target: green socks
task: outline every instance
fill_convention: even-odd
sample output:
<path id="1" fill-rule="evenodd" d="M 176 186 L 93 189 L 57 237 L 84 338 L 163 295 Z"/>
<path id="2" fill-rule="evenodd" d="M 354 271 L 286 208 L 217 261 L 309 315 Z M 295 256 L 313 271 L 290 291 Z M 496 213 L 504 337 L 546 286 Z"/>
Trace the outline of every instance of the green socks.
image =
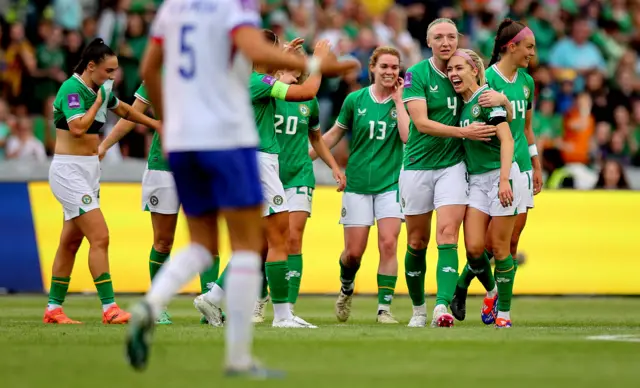
<path id="1" fill-rule="evenodd" d="M 352 295 L 355 287 L 355 278 L 358 271 L 360 267 L 360 264 L 358 264 L 353 268 L 345 266 L 342 261 L 342 259 L 339 260 L 340 270 L 341 292 L 347 295 Z"/>
<path id="2" fill-rule="evenodd" d="M 426 249 L 416 250 L 409 246 L 407 246 L 407 252 L 405 256 L 405 276 L 409 294 L 412 301 L 413 306 L 421 306 L 425 304 L 425 287 L 426 265 Z"/>
<path id="3" fill-rule="evenodd" d="M 510 254 L 505 260 L 495 260 L 495 282 L 497 283 L 498 295 L 498 311 L 505 312 L 510 312 L 511 302 L 513 294 L 513 289 L 515 274 L 514 260 Z"/>
<path id="4" fill-rule="evenodd" d="M 102 303 L 104 305 L 115 303 L 115 298 L 112 281 L 109 273 L 103 273 L 94 280 L 94 282 L 97 292 Z"/>
<path id="5" fill-rule="evenodd" d="M 458 278 L 458 257 L 457 244 L 444 244 L 438 246 L 438 258 L 436 278 L 437 278 L 437 286 L 436 305 L 442 305 L 449 306 L 452 300 Z"/>
<path id="6" fill-rule="evenodd" d="M 391 304 L 394 294 L 396 284 L 397 280 L 397 276 L 385 275 L 379 274 L 377 275 L 378 295 L 378 305 L 384 305 L 388 306 Z"/>
<path id="7" fill-rule="evenodd" d="M 269 262 L 265 263 L 265 271 L 271 296 L 272 304 L 278 304 L 287 303 L 288 299 L 289 285 L 287 279 L 287 275 L 288 269 L 286 261 L 280 261 L 276 262 Z"/>
<path id="8" fill-rule="evenodd" d="M 70 281 L 70 277 L 58 277 L 52 276 L 51 281 L 49 296 L 48 304 L 53 305 L 59 305 L 61 306 L 64 302 L 69 286 Z"/>
<path id="9" fill-rule="evenodd" d="M 158 252 L 152 247 L 149 258 L 149 268 L 150 278 L 152 281 L 162 266 L 169 257 L 171 253 L 164 253 Z"/>
<path id="10" fill-rule="evenodd" d="M 227 265 L 223 271 L 215 282 L 218 286 L 224 290 L 224 286 L 226 275 L 226 271 L 228 268 L 228 263 Z"/>
<path id="11" fill-rule="evenodd" d="M 209 285 L 213 286 L 213 282 L 214 284 L 218 278 L 219 272 L 220 263 L 220 259 L 217 255 L 213 257 L 213 263 L 211 267 L 200 274 L 200 279 L 201 293 L 207 293 L 211 287 Z"/>
<path id="12" fill-rule="evenodd" d="M 288 302 L 293 305 L 297 301 L 300 289 L 303 266 L 302 254 L 298 254 L 294 255 L 289 255 L 287 263 L 288 265 L 288 269 L 287 278 L 289 282 L 288 295 Z"/>
<path id="13" fill-rule="evenodd" d="M 495 280 L 491 268 L 490 262 L 486 250 L 481 257 L 477 258 L 467 257 L 467 263 L 459 277 L 457 285 L 461 288 L 468 288 L 473 278 L 477 277 L 484 287 L 487 292 L 492 291 L 495 287 Z"/>
<path id="14" fill-rule="evenodd" d="M 269 294 L 268 289 L 268 282 L 266 274 L 266 263 L 263 264 L 262 273 L 262 286 L 261 288 L 260 299 L 265 300 Z"/>

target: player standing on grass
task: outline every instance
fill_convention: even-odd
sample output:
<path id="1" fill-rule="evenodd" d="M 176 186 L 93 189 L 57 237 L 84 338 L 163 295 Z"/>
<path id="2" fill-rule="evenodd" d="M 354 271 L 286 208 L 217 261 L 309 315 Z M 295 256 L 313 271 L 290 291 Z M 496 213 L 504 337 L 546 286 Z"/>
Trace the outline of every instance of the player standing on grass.
<path id="1" fill-rule="evenodd" d="M 289 303 L 289 288 L 287 259 L 288 255 L 287 242 L 289 235 L 289 210 L 285 191 L 279 176 L 279 164 L 278 160 L 280 149 L 276 136 L 275 117 L 276 100 L 305 102 L 314 98 L 320 86 L 321 78 L 320 74 L 312 74 L 303 85 L 288 85 L 277 80 L 275 76 L 280 68 L 264 65 L 254 64 L 254 69 L 250 81 L 250 90 L 255 120 L 260 138 L 258 157 L 260 168 L 260 176 L 265 197 L 262 216 L 266 218 L 266 235 L 268 251 L 266 255 L 265 272 L 274 309 L 273 326 L 285 328 L 316 328 L 292 312 Z M 225 278 L 224 272 L 209 293 L 197 297 L 194 302 L 197 309 L 204 314 L 212 325 L 217 326 L 221 323 L 221 305 Z M 315 47 L 314 57 L 320 60 L 327 57 L 330 53 L 328 41 L 319 41 Z M 275 47 L 280 47 L 278 37 L 271 30 L 263 30 L 264 38 Z M 258 317 L 266 302 L 267 288 L 263 287 L 261 298 L 257 303 Z M 286 51 L 293 50 L 303 41 L 297 39 L 286 47 Z M 341 177 L 335 174 L 336 181 L 340 181 Z M 355 66 L 355 62 L 351 62 L 351 67 Z"/>
<path id="2" fill-rule="evenodd" d="M 159 132 L 154 132 L 149 152 L 148 161 L 142 180 L 142 210 L 150 212 L 154 238 L 149 258 L 149 267 L 150 277 L 152 281 L 170 255 L 174 240 L 180 205 L 173 175 L 163 154 Z M 100 145 L 99 154 L 101 159 L 112 146 L 119 141 L 135 127 L 135 123 L 121 118 Z M 200 274 L 201 293 L 207 292 L 208 286 L 217 280 L 219 269 L 219 257 L 216 253 L 212 267 Z M 141 85 L 135 93 L 135 100 L 132 106 L 134 110 L 144 113 L 152 107 L 145 86 Z M 161 324 L 172 324 L 171 317 L 164 309 L 156 323 Z M 204 315 L 201 320 L 207 323 Z"/>
<path id="3" fill-rule="evenodd" d="M 402 205 L 406 220 L 408 245 L 405 260 L 405 272 L 408 289 L 413 305 L 413 313 L 409 327 L 425 327 L 427 319 L 425 297 L 426 251 L 429 240 L 433 210 L 437 210 L 436 231 L 436 241 L 438 245 L 437 290 L 435 306 L 431 325 L 444 327 L 453 326 L 453 317 L 447 309 L 452 299 L 458 277 L 458 256 L 457 245 L 460 226 L 464 217 L 468 200 L 467 169 L 465 165 L 462 138 L 477 140 L 486 140 L 495 134 L 495 127 L 486 124 L 474 123 L 464 128 L 457 127 L 461 110 L 461 101 L 445 74 L 446 63 L 458 46 L 458 32 L 452 20 L 441 18 L 433 21 L 428 28 L 426 41 L 433 51 L 433 57 L 414 65 L 407 71 L 403 98 L 411 118 L 409 138 L 405 149 L 403 166 L 399 180 Z M 502 104 L 509 105 L 504 97 Z"/>
<path id="4" fill-rule="evenodd" d="M 347 132 L 351 132 L 350 155 L 346 171 L 347 183 L 343 196 L 340 222 L 344 227 L 345 246 L 339 261 L 341 288 L 335 307 L 336 318 L 341 322 L 347 321 L 350 315 L 356 275 L 367 246 L 370 228 L 377 220 L 378 232 L 378 245 L 380 256 L 377 279 L 378 293 L 377 323 L 398 323 L 390 312 L 390 308 L 397 280 L 397 242 L 403 217 L 399 201 L 398 188 L 398 177 L 402 161 L 403 145 L 408 135 L 409 118 L 402 102 L 403 80 L 399 77 L 400 67 L 400 54 L 396 49 L 389 47 L 378 47 L 373 53 L 369 61 L 371 85 L 348 95 L 344 102 L 335 125 L 323 137 L 329 148 L 334 147 Z"/>
<path id="5" fill-rule="evenodd" d="M 211 266 L 218 247 L 218 215 L 226 218 L 233 253 L 226 278 L 228 314 L 225 361 L 227 374 L 269 378 L 270 373 L 256 365 L 251 352 L 252 336 L 251 312 L 260 288 L 263 233 L 260 217 L 263 200 L 256 150 L 258 139 L 252 114 L 247 86 L 251 72 L 251 62 L 279 68 L 306 70 L 315 75 L 320 69 L 334 75 L 349 70 L 353 64 L 338 63 L 332 58 L 306 60 L 297 56 L 285 53 L 264 41 L 263 33 L 256 27 L 260 22 L 257 3 L 250 0 L 170 0 L 162 4 L 152 27 L 151 39 L 141 66 L 142 75 L 157 115 L 165 120 L 166 133 L 161 135 L 188 224 L 191 242 L 185 249 L 177 253 L 159 273 L 144 300 L 135 306 L 126 342 L 128 361 L 136 369 L 143 369 L 147 364 L 154 322 L 171 299 L 193 276 Z"/>
<path id="6" fill-rule="evenodd" d="M 49 172 L 49 183 L 54 196 L 63 205 L 64 221 L 59 246 L 54 259 L 48 305 L 43 318 L 44 323 L 80 323 L 67 317 L 61 308 L 68 289 L 77 252 L 84 238 L 89 241 L 89 268 L 103 306 L 103 323 L 128 323 L 130 314 L 117 307 L 110 274 L 108 256 L 109 232 L 99 204 L 100 163 L 98 157 L 99 133 L 106 121 L 108 109 L 117 115 L 153 128 L 160 128 L 158 122 L 134 110 L 129 105 L 119 101 L 112 93 L 113 78 L 119 64 L 116 55 L 101 39 L 95 39 L 85 49 L 72 77 L 63 83 L 58 92 L 53 106 L 56 129 L 56 140 L 55 153 Z"/>
<path id="7" fill-rule="evenodd" d="M 465 127 L 475 122 L 486 123 L 496 126 L 496 136 L 487 142 L 464 139 L 465 159 L 469 176 L 469 204 L 464 221 L 465 246 L 470 262 L 482 261 L 487 240 L 491 241 L 496 262 L 495 275 L 498 297 L 498 315 L 495 321 L 497 327 L 512 327 L 509 314 L 515 274 L 512 257 L 510 253 L 510 241 L 521 201 L 520 171 L 514 153 L 513 127 L 508 127 L 506 110 L 501 107 L 482 107 L 479 102 L 481 94 L 490 87 L 486 85 L 484 65 L 476 53 L 470 50 L 459 49 L 454 52 L 447 65 L 448 76 L 456 92 L 460 94 L 464 103 L 461 113 L 460 126 Z M 490 272 L 490 267 L 483 270 Z M 493 225 L 489 229 L 489 221 Z"/>
<path id="8" fill-rule="evenodd" d="M 535 38 L 532 31 L 520 22 L 506 19 L 499 25 L 490 66 L 486 72 L 487 83 L 493 89 L 505 95 L 509 100 L 513 110 L 513 119 L 510 123 L 515 143 L 515 159 L 522 173 L 518 183 L 522 185 L 522 200 L 511 240 L 511 256 L 516 257 L 519 239 L 526 223 L 528 209 L 533 207 L 533 196 L 539 193 L 542 187 L 542 174 L 532 126 L 534 91 L 535 86 L 532 78 L 526 71 L 530 61 L 535 55 Z M 492 243 L 489 239 L 487 252 L 474 260 L 470 258 L 459 279 L 451 308 L 455 317 L 460 320 L 465 319 L 467 290 L 471 281 L 478 273 L 478 277 L 488 291 L 482 307 L 481 316 L 484 323 L 491 324 L 495 321 L 496 300 L 498 296 L 491 274 L 490 259 L 493 255 Z M 480 97 L 481 106 L 489 106 L 492 102 L 487 97 Z M 517 270 L 517 261 L 513 262 Z M 491 221 L 489 229 L 494 225 Z"/>

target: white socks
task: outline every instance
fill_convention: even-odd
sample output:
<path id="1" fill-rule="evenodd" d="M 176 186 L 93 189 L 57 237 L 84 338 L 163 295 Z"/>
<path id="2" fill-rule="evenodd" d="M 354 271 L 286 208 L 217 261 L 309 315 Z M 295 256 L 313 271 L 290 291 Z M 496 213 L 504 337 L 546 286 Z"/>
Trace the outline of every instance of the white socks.
<path id="1" fill-rule="evenodd" d="M 225 324 L 226 330 L 226 362 L 228 368 L 239 369 L 250 367 L 253 362 L 251 351 L 253 336 L 253 328 L 252 317 L 255 304 L 261 288 L 262 275 L 260 267 L 262 263 L 261 257 L 257 252 L 245 251 L 238 251 L 233 253 L 229 265 L 225 281 L 226 307 L 227 320 Z M 215 288 L 207 294 L 212 294 Z"/>
<path id="2" fill-rule="evenodd" d="M 487 292 L 487 297 L 492 298 L 496 296 L 498 292 L 497 286 L 494 286 L 493 290 Z"/>
<path id="3" fill-rule="evenodd" d="M 219 285 L 214 283 L 213 287 L 206 293 L 204 294 L 203 298 L 208 302 L 220 308 L 225 296 L 225 292 Z"/>
<path id="4" fill-rule="evenodd" d="M 152 283 L 151 288 L 145 297 L 150 306 L 155 320 L 172 298 L 176 294 L 192 279 L 198 274 L 209 268 L 212 265 L 213 259 L 209 251 L 200 244 L 191 243 L 184 249 L 172 256 L 171 260 L 164 264 Z"/>
<path id="5" fill-rule="evenodd" d="M 498 318 L 502 318 L 508 320 L 510 320 L 510 312 L 506 312 L 498 311 L 498 315 L 497 316 Z"/>
<path id="6" fill-rule="evenodd" d="M 413 315 L 422 315 L 426 316 L 427 315 L 426 308 L 426 303 L 419 306 L 413 306 Z"/>
<path id="7" fill-rule="evenodd" d="M 286 320 L 290 320 L 293 319 L 293 315 L 291 312 L 291 305 L 288 303 L 281 303 L 277 304 L 273 303 L 274 315 L 274 321 Z"/>

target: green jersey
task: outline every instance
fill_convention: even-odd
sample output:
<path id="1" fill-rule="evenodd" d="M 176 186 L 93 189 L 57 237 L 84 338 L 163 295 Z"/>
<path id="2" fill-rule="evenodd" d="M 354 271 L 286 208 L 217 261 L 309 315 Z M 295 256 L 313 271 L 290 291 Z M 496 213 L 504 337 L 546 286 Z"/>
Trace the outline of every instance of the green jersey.
<path id="1" fill-rule="evenodd" d="M 280 148 L 279 163 L 279 175 L 285 189 L 295 187 L 308 187 L 315 188 L 315 179 L 312 162 L 308 152 L 308 137 L 309 131 L 320 131 L 318 101 L 315 99 L 303 102 L 276 101 L 275 130 Z"/>
<path id="2" fill-rule="evenodd" d="M 62 84 L 56 95 L 53 106 L 54 121 L 57 129 L 69 130 L 68 123 L 75 119 L 80 118 L 88 111 L 95 102 L 97 98 L 97 92 L 88 87 L 78 74 L 75 74 Z M 120 102 L 110 89 L 107 96 L 104 100 L 95 117 L 94 121 L 90 126 L 86 133 L 89 134 L 99 134 L 99 133 L 107 119 L 107 109 L 115 109 Z"/>
<path id="3" fill-rule="evenodd" d="M 346 171 L 347 179 L 346 191 L 361 194 L 377 194 L 397 189 L 400 170 L 402 166 L 403 144 L 397 128 L 397 112 L 391 96 L 383 101 L 377 101 L 372 92 L 372 86 L 350 93 L 345 100 L 336 123 L 339 126 L 351 132 L 350 153 Z"/>
<path id="4" fill-rule="evenodd" d="M 261 152 L 273 154 L 279 154 L 280 148 L 276 136 L 274 119 L 276 108 L 275 103 L 276 99 L 284 100 L 289 86 L 282 82 L 278 81 L 272 76 L 255 72 L 251 74 L 249 86 L 254 115 L 260 141 L 259 150 Z"/>
<path id="5" fill-rule="evenodd" d="M 164 157 L 160 137 L 158 133 L 154 132 L 151 145 L 149 151 L 147 168 L 149 170 L 170 171 L 168 163 Z M 141 101 L 150 107 L 151 105 L 145 86 L 141 84 L 134 95 L 136 99 Z"/>
<path id="6" fill-rule="evenodd" d="M 518 70 L 512 81 L 509 81 L 499 70 L 495 64 L 486 70 L 486 77 L 488 85 L 493 89 L 506 95 L 511 103 L 513 111 L 513 117 L 510 126 L 515 142 L 515 159 L 519 166 L 521 172 L 532 170 L 531 158 L 528 149 L 528 143 L 524 133 L 526 112 L 532 109 L 535 88 L 533 79 L 523 68 Z"/>
<path id="7" fill-rule="evenodd" d="M 409 68 L 405 76 L 403 99 L 405 103 L 415 100 L 421 100 L 426 103 L 429 119 L 445 125 L 458 126 L 462 102 L 446 75 L 437 69 L 432 58 L 423 61 Z M 465 158 L 461 139 L 455 138 L 437 137 L 419 132 L 411 120 L 409 134 L 404 155 L 404 170 L 434 170 L 449 167 L 460 163 Z"/>
<path id="8" fill-rule="evenodd" d="M 463 140 L 467 170 L 470 175 L 480 174 L 501 168 L 500 155 L 500 149 L 501 143 L 497 136 L 493 136 L 489 142 L 469 140 L 467 139 Z M 460 120 L 460 126 L 465 127 L 474 122 L 484 123 L 492 125 L 496 125 L 506 121 L 507 111 L 502 107 L 496 107 L 484 108 L 479 105 L 478 99 L 482 92 L 489 90 L 488 86 L 484 85 L 475 92 L 469 101 L 465 101 L 462 110 Z"/>

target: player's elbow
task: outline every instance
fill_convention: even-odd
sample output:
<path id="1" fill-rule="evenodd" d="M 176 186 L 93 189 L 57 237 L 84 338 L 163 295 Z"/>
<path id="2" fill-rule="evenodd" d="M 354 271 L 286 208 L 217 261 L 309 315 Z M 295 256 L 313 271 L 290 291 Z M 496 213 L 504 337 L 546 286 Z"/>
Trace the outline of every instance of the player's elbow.
<path id="1" fill-rule="evenodd" d="M 74 125 L 69 125 L 69 131 L 72 136 L 76 137 L 80 137 L 85 133 L 85 129 L 80 125 L 79 124 L 81 123 L 77 123 Z"/>

